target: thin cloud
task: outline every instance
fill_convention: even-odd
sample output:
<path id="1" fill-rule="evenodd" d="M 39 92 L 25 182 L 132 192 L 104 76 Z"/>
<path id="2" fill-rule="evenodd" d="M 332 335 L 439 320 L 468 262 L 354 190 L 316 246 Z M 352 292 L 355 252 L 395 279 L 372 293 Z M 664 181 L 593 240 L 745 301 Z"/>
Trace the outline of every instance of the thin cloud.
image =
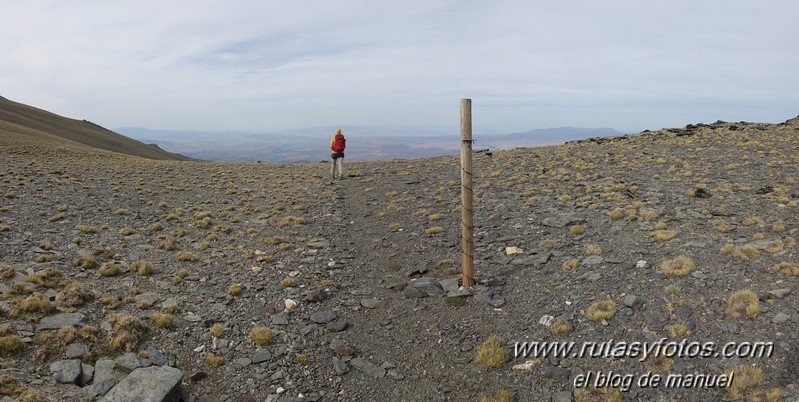
<path id="1" fill-rule="evenodd" d="M 3 96 L 72 117 L 90 119 L 108 127 L 139 126 L 168 129 L 229 130 L 267 130 L 333 124 L 457 125 L 458 98 L 473 97 L 475 127 L 500 131 L 518 131 L 547 126 L 604 126 L 627 130 L 651 129 L 719 119 L 737 119 L 778 122 L 799 114 L 799 54 L 794 50 L 799 28 L 792 20 L 799 6 L 785 1 L 677 1 L 657 3 L 626 0 L 559 2 L 502 1 L 489 3 L 468 1 L 383 3 L 310 1 L 285 3 L 273 1 L 93 2 L 33 1 L 4 5 L 4 23 L 0 31 L 0 86 Z"/>

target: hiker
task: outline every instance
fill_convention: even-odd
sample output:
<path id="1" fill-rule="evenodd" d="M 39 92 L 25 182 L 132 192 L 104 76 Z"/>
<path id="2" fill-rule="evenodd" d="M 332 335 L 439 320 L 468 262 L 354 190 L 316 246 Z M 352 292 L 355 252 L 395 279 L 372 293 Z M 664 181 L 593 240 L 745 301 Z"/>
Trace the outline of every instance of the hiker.
<path id="1" fill-rule="evenodd" d="M 336 166 L 338 163 L 338 178 L 342 180 L 343 172 L 343 166 L 344 152 L 346 145 L 346 140 L 341 133 L 341 129 L 337 128 L 334 136 L 330 142 L 330 148 L 332 153 L 332 157 L 331 174 L 334 180 L 336 177 Z"/>

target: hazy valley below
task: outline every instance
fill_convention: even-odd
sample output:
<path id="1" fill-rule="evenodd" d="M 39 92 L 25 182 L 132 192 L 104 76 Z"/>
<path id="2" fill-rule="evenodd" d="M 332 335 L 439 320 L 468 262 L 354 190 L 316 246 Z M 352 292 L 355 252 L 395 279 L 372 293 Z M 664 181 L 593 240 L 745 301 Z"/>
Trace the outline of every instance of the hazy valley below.
<path id="1" fill-rule="evenodd" d="M 201 160 L 239 162 L 310 163 L 327 160 L 329 152 L 329 135 L 336 128 L 322 127 L 302 129 L 273 133 L 220 132 L 216 133 L 206 132 L 159 130 L 135 127 L 122 127 L 114 131 L 148 144 L 157 144 L 160 148 Z M 448 133 L 446 129 L 423 129 L 387 126 L 383 127 L 345 127 L 344 132 L 347 139 L 347 159 L 353 161 L 383 160 L 401 158 L 415 158 L 454 155 L 460 151 L 460 134 L 456 131 Z M 474 149 L 506 150 L 521 147 L 532 147 L 558 144 L 591 137 L 623 135 L 613 128 L 581 128 L 565 127 L 561 128 L 535 129 L 519 133 L 474 135 Z"/>

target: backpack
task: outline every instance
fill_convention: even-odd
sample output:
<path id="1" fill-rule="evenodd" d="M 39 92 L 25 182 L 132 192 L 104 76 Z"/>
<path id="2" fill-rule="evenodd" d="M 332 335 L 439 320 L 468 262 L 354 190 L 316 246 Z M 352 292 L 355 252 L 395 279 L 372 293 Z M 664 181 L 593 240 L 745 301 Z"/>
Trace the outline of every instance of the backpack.
<path id="1" fill-rule="evenodd" d="M 343 135 L 339 134 L 337 134 L 334 139 L 334 143 L 332 148 L 332 152 L 333 151 L 337 153 L 340 153 L 344 151 L 346 146 L 346 141 Z"/>

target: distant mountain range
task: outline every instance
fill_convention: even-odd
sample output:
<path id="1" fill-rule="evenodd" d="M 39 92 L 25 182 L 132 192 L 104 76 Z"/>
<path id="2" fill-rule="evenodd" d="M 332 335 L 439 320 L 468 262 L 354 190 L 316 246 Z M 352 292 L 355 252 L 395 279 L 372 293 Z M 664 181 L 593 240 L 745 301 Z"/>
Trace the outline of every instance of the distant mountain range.
<path id="1" fill-rule="evenodd" d="M 176 160 L 199 159 L 211 161 L 291 163 L 328 161 L 329 157 L 329 140 L 336 127 L 332 126 L 309 127 L 268 133 L 236 132 L 212 132 L 157 130 L 137 127 L 123 127 L 112 131 L 86 120 L 76 120 L 0 97 L 0 129 L 18 133 L 25 132 L 28 138 L 55 136 L 68 142 L 119 153 L 153 159 L 171 159 Z M 428 157 L 459 154 L 460 150 L 460 135 L 457 127 L 383 125 L 379 126 L 340 126 L 347 138 L 346 160 L 357 161 Z M 623 135 L 619 131 L 608 128 L 562 128 L 537 129 L 516 133 L 501 134 L 489 132 L 474 134 L 474 149 L 498 150 L 549 145 L 587 138 Z"/>
<path id="2" fill-rule="evenodd" d="M 229 132 L 211 132 L 156 130 L 138 127 L 121 127 L 117 132 L 146 143 L 154 143 L 165 149 L 198 159 L 214 161 L 293 163 L 327 160 L 329 153 L 329 140 L 336 127 L 313 127 L 269 133 Z M 347 149 L 345 153 L 348 160 L 356 161 L 427 157 L 458 154 L 460 150 L 460 135 L 457 130 L 436 127 L 372 126 L 341 126 L 347 140 Z M 560 128 L 535 129 L 517 133 L 473 135 L 475 149 L 497 150 L 550 145 L 592 137 L 616 136 L 624 134 L 612 128 L 585 128 L 564 127 Z"/>

